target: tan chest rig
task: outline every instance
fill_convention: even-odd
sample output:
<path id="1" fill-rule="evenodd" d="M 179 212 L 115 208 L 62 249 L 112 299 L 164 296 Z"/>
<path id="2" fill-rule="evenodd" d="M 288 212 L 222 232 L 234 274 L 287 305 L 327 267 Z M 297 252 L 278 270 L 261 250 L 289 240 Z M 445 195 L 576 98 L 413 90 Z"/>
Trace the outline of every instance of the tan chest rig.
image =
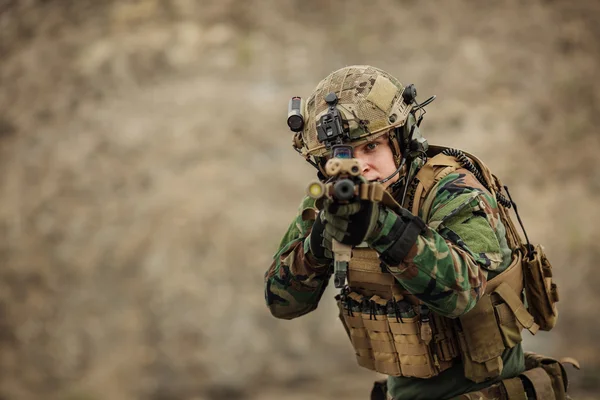
<path id="1" fill-rule="evenodd" d="M 522 341 L 521 331 L 525 327 L 534 335 L 540 327 L 546 331 L 554 326 L 557 314 L 554 303 L 559 300 L 551 276 L 551 268 L 539 245 L 529 257 L 525 257 L 527 250 L 508 215 L 508 210 L 499 204 L 501 219 L 506 228 L 508 244 L 513 251 L 512 262 L 506 270 L 487 282 L 486 291 L 472 310 L 456 319 L 445 318 L 435 313 L 403 288 L 381 263 L 376 252 L 368 248 L 354 248 L 348 271 L 348 285 L 337 298 L 341 319 L 354 348 L 359 365 L 387 375 L 426 378 L 435 376 L 449 368 L 458 360 L 462 360 L 467 378 L 475 382 L 498 377 L 503 369 L 502 354 L 504 350 L 513 347 Z M 412 214 L 418 215 L 419 207 L 430 207 L 433 200 L 427 197 L 437 182 L 462 166 L 452 157 L 439 154 L 427 162 L 417 175 L 418 183 L 412 205 Z M 470 159 L 477 164 L 493 193 L 503 186 L 479 160 L 469 155 Z M 528 309 L 523 302 L 524 285 L 528 300 Z"/>

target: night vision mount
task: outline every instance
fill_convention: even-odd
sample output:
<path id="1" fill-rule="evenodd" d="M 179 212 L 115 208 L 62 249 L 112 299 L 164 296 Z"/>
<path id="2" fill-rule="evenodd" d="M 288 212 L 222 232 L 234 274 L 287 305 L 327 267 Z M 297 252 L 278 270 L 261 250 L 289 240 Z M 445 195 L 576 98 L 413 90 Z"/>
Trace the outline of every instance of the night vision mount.
<path id="1" fill-rule="evenodd" d="M 321 116 L 317 124 L 317 137 L 319 141 L 325 145 L 327 149 L 331 149 L 334 145 L 340 145 L 350 141 L 348 122 L 345 119 L 343 115 L 337 107 L 338 101 L 338 96 L 332 92 L 327 94 L 324 99 L 328 106 L 327 113 Z"/>

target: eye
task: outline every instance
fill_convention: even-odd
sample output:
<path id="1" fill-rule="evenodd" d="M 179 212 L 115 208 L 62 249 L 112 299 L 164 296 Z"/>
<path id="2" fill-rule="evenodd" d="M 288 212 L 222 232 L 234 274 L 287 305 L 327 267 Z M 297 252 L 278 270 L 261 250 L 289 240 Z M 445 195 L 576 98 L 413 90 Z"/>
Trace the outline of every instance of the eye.
<path id="1" fill-rule="evenodd" d="M 366 149 L 367 151 L 371 151 L 375 150 L 375 149 L 379 144 L 376 142 L 371 142 L 366 145 Z"/>

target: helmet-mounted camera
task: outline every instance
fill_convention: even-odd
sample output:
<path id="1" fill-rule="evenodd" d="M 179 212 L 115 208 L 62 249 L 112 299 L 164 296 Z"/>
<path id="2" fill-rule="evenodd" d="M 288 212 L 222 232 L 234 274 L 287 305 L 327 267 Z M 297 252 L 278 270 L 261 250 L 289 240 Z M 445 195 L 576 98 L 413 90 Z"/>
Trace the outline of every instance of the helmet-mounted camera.
<path id="1" fill-rule="evenodd" d="M 290 99 L 288 106 L 288 114 L 287 123 L 290 129 L 294 132 L 301 132 L 304 127 L 303 104 L 303 100 L 300 96 L 295 96 Z"/>

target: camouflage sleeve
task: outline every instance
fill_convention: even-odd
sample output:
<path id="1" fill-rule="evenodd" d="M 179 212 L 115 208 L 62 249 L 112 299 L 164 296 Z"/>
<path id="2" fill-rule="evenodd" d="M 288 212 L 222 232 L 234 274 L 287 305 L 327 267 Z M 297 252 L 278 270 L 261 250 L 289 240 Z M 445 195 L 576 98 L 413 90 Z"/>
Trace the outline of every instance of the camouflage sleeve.
<path id="1" fill-rule="evenodd" d="M 427 221 L 428 227 L 426 232 L 418 237 L 417 241 L 400 265 L 387 267 L 403 287 L 425 303 L 433 310 L 447 317 L 457 317 L 471 310 L 484 292 L 489 271 L 497 271 L 504 266 L 502 262 L 506 246 L 502 246 L 504 228 L 499 218 L 496 200 L 477 180 L 470 172 L 461 169 L 441 180 L 429 196 L 434 196 Z"/>
<path id="2" fill-rule="evenodd" d="M 305 314 L 317 308 L 318 303 L 327 285 L 331 272 L 330 265 L 319 265 L 309 251 L 309 242 L 308 238 L 317 211 L 313 199 L 305 197 L 300 205 L 298 215 L 289 227 L 281 242 L 270 267 L 265 275 L 265 292 L 266 302 L 272 314 L 277 318 L 292 319 Z"/>

